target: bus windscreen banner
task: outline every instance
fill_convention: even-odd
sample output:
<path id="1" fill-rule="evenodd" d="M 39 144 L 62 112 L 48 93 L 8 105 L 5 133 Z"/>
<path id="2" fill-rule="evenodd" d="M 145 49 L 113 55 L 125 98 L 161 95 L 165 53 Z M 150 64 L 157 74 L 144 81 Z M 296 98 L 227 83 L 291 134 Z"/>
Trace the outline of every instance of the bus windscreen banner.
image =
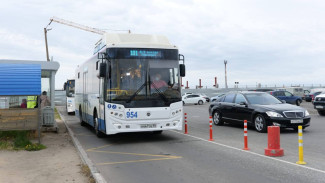
<path id="1" fill-rule="evenodd" d="M 139 48 L 109 48 L 107 52 L 108 52 L 109 58 L 114 59 L 140 59 L 138 58 L 145 59 L 152 59 L 171 60 L 178 60 L 178 50 L 176 49 L 157 49 Z"/>

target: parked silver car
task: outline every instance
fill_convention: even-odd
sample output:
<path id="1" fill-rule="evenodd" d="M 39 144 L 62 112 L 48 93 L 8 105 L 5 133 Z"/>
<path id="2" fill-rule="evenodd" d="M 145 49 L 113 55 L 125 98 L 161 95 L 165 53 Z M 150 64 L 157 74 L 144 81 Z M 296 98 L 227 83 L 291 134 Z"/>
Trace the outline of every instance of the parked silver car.
<path id="1" fill-rule="evenodd" d="M 220 94 L 215 95 L 217 96 L 211 97 L 211 102 L 214 102 L 218 100 L 216 99 L 218 99 L 225 95 L 225 93 L 218 93 Z"/>

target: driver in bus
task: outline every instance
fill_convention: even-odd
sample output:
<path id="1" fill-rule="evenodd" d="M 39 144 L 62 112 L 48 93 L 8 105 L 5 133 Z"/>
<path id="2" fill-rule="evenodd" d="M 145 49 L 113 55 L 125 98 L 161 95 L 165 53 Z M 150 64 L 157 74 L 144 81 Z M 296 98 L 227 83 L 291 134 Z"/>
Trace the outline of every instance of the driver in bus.
<path id="1" fill-rule="evenodd" d="M 151 84 L 151 89 L 155 89 L 156 87 L 156 89 L 167 88 L 168 86 L 168 85 L 165 81 L 161 79 L 161 75 L 158 73 L 156 73 L 154 79 L 153 77 L 153 82 Z"/>

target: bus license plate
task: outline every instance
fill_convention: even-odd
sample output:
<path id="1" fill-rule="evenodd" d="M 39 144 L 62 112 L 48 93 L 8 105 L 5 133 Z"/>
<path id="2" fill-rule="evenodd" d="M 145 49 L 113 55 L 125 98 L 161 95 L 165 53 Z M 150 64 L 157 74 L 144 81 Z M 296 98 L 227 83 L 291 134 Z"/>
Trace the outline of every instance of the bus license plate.
<path id="1" fill-rule="evenodd" d="M 301 119 L 297 120 L 291 120 L 291 123 L 303 123 L 303 120 L 299 120 Z"/>
<path id="2" fill-rule="evenodd" d="M 142 128 L 156 128 L 156 124 L 144 124 L 140 125 L 141 127 Z"/>
<path id="3" fill-rule="evenodd" d="M 315 108 L 319 109 L 323 109 L 323 106 L 315 106 Z"/>

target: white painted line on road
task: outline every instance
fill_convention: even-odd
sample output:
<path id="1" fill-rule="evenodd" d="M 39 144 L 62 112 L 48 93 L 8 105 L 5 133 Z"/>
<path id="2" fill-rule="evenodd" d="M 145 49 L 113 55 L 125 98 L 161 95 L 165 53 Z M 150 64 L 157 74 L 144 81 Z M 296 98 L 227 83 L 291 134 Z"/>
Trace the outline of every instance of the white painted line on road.
<path id="1" fill-rule="evenodd" d="M 193 138 L 201 140 L 206 142 L 211 143 L 228 148 L 236 150 L 243 152 L 248 153 L 259 156 L 265 158 L 275 160 L 280 162 L 285 163 L 299 167 L 315 171 L 325 174 L 325 171 L 323 170 L 318 169 L 306 166 L 299 165 L 295 163 L 290 162 L 283 160 L 272 157 L 267 156 L 259 154 L 254 152 L 243 150 L 238 148 L 223 144 L 212 141 L 209 141 L 205 139 L 191 135 L 180 133 L 182 132 L 173 131 L 173 130 L 171 131 L 182 135 L 189 136 Z"/>

